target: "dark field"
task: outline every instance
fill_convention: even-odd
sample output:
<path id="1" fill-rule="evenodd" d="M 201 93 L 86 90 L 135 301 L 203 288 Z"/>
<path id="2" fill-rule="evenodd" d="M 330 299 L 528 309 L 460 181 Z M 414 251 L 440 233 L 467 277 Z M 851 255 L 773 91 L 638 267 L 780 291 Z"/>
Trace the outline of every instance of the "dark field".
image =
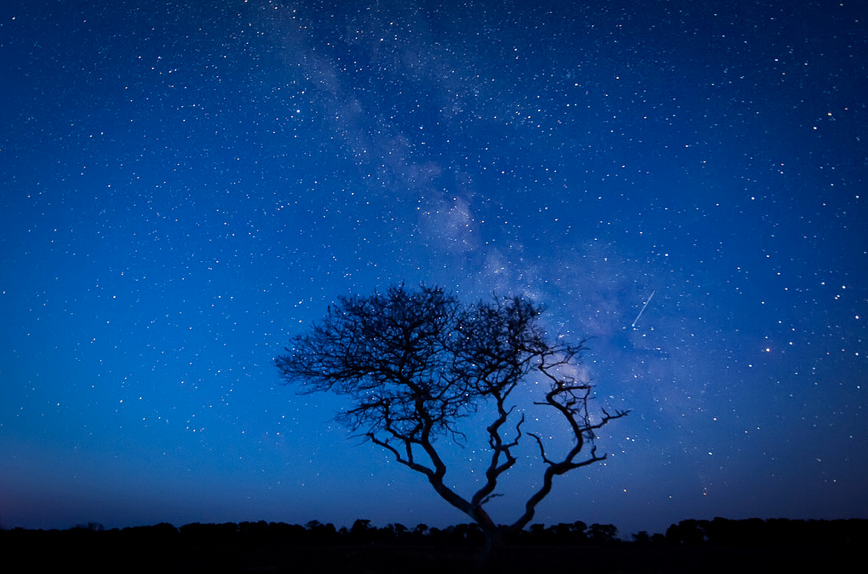
<path id="1" fill-rule="evenodd" d="M 397 523 L 378 529 L 360 518 L 348 529 L 313 521 L 304 526 L 281 523 L 252 522 L 215 524 L 186 524 L 179 529 L 170 524 L 107 530 L 95 523 L 66 530 L 0 530 L 0 550 L 4 556 L 3 572 L 137 572 L 226 573 L 261 572 L 334 574 L 359 573 L 455 574 L 483 571 L 481 556 L 485 538 L 479 527 L 468 523 L 440 529 L 419 525 L 411 530 Z M 636 533 L 633 542 L 618 541 L 614 525 L 584 524 L 532 525 L 529 529 L 508 535 L 506 546 L 486 566 L 488 571 L 502 573 L 633 572 L 712 573 L 741 574 L 765 572 L 851 571 L 868 557 L 868 520 L 811 521 L 778 519 L 715 520 L 685 520 L 670 526 L 665 534 Z"/>
<path id="2" fill-rule="evenodd" d="M 201 572 L 357 573 L 455 574 L 481 571 L 478 548 L 466 547 L 397 546 L 374 543 L 363 545 L 286 547 L 284 548 L 142 547 L 85 542 L 77 544 L 12 545 L 6 537 L 2 547 L 5 560 L 3 572 Z M 490 571 L 503 573 L 564 572 L 688 572 L 737 573 L 803 571 L 850 571 L 854 564 L 863 564 L 867 552 L 850 548 L 832 548 L 694 547 L 638 545 L 633 543 L 618 543 L 604 546 L 511 547 L 504 549 Z"/>
<path id="3" fill-rule="evenodd" d="M 847 571 L 856 563 L 864 564 L 865 552 L 845 551 L 826 552 L 818 549 L 798 550 L 779 548 L 708 548 L 642 547 L 627 543 L 609 547 L 566 547 L 534 548 L 521 547 L 505 549 L 490 571 L 506 573 L 628 572 L 723 573 L 747 573 L 799 571 Z M 404 548 L 368 546 L 367 547 L 294 549 L 290 552 L 246 553 L 220 553 L 187 562 L 188 571 L 240 572 L 381 573 L 432 574 L 474 572 L 482 571 L 476 550 L 464 548 Z"/>

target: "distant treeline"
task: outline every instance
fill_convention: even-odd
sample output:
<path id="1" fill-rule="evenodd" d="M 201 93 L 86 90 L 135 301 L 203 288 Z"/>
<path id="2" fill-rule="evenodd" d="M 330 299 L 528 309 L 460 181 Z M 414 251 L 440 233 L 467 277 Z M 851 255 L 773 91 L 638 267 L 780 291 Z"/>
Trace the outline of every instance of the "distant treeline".
<path id="1" fill-rule="evenodd" d="M 107 530 L 97 523 L 77 526 L 67 530 L 28 530 L 20 528 L 0 531 L 0 541 L 7 547 L 23 544 L 58 542 L 80 544 L 142 545 L 214 548 L 245 547 L 321 546 L 367 544 L 481 546 L 486 538 L 476 524 L 462 524 L 441 529 L 422 524 L 409 528 L 401 524 L 389 524 L 381 529 L 371 525 L 369 520 L 359 519 L 349 528 L 312 521 L 303 526 L 265 521 L 215 524 L 191 523 L 178 528 L 168 523 L 146 526 Z M 863 546 L 868 544 L 868 519 L 824 520 L 757 519 L 735 520 L 716 518 L 712 520 L 685 520 L 670 526 L 664 534 L 649 534 L 643 531 L 632 535 L 632 543 L 642 545 L 712 546 Z M 538 523 L 508 538 L 509 544 L 526 545 L 608 545 L 624 542 L 617 539 L 618 529 L 612 524 L 591 524 L 578 521 L 547 526 Z"/>
<path id="2" fill-rule="evenodd" d="M 0 532 L 0 540 L 9 543 L 51 539 L 55 541 L 94 542 L 115 544 L 142 543 L 146 545 L 178 545 L 186 547 L 251 547 L 318 546 L 370 544 L 466 546 L 471 547 L 484 545 L 485 536 L 477 524 L 461 524 L 440 529 L 422 524 L 409 528 L 401 524 L 389 524 L 381 529 L 371 525 L 370 520 L 359 519 L 349 528 L 312 521 L 304 525 L 260 521 L 253 522 L 211 524 L 191 523 L 178 528 L 168 523 L 146 526 L 107 530 L 97 523 L 77 526 L 67 530 L 28 530 L 17 528 Z M 546 528 L 539 524 L 532 525 L 529 530 L 520 533 L 512 542 L 566 545 L 571 544 L 604 544 L 616 541 L 617 528 L 609 524 L 593 524 L 589 527 L 581 521 L 570 524 L 560 524 Z"/>
<path id="3" fill-rule="evenodd" d="M 666 543 L 693 546 L 705 545 L 722 546 L 845 546 L 864 547 L 868 542 L 868 519 L 812 520 L 770 519 L 766 520 L 758 519 L 731 520 L 718 517 L 712 520 L 685 520 L 670 526 L 667 530 L 664 538 Z"/>

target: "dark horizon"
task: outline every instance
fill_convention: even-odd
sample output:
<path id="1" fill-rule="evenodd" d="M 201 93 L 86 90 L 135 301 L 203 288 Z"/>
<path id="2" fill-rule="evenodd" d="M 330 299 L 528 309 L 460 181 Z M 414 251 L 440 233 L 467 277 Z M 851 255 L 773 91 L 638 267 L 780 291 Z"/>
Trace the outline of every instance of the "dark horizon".
<path id="1" fill-rule="evenodd" d="M 717 517 L 711 519 L 684 519 L 669 526 L 665 532 L 622 532 L 613 524 L 589 524 L 579 521 L 547 525 L 535 523 L 509 536 L 508 543 L 521 545 L 545 543 L 566 544 L 607 544 L 629 542 L 640 544 L 673 545 L 784 546 L 793 545 L 861 547 L 868 535 L 868 519 L 858 518 L 827 520 L 766 518 L 732 519 Z M 303 525 L 280 522 L 252 521 L 213 523 L 190 523 L 178 526 L 164 522 L 148 525 L 107 528 L 98 523 L 79 524 L 66 529 L 0 529 L 4 531 L 69 533 L 75 531 L 137 533 L 144 536 L 159 532 L 161 536 L 182 534 L 203 544 L 222 544 L 243 539 L 272 538 L 276 533 L 282 538 L 328 544 L 369 542 L 464 543 L 479 546 L 484 545 L 484 533 L 478 524 L 471 522 L 453 524 L 443 528 L 433 527 L 426 524 L 408 525 L 393 523 L 378 526 L 367 519 L 355 519 L 351 525 L 336 525 L 313 520 Z"/>
<path id="2" fill-rule="evenodd" d="M 10 549 L 9 560 L 27 559 L 30 567 L 86 566 L 90 571 L 116 571 L 120 567 L 142 571 L 184 572 L 199 571 L 241 572 L 266 569 L 271 571 L 337 573 L 351 568 L 358 571 L 439 573 L 444 572 L 479 572 L 481 566 L 500 573 L 525 572 L 534 568 L 553 572 L 579 564 L 597 572 L 732 572 L 767 572 L 772 566 L 792 570 L 796 567 L 845 569 L 862 555 L 868 534 L 868 520 L 817 521 L 759 520 L 732 521 L 718 517 L 711 521 L 684 520 L 669 527 L 665 534 L 640 532 L 625 540 L 616 538 L 617 528 L 608 524 L 563 523 L 544 528 L 541 524 L 507 536 L 499 553 L 487 554 L 486 536 L 481 526 L 475 523 L 454 525 L 442 530 L 421 525 L 412 529 L 396 523 L 379 528 L 360 518 L 349 528 L 313 522 L 303 526 L 283 523 L 189 524 L 179 528 L 165 523 L 144 527 L 107 530 L 94 523 L 63 531 L 37 531 L 18 529 L 0 532 L 0 539 Z"/>

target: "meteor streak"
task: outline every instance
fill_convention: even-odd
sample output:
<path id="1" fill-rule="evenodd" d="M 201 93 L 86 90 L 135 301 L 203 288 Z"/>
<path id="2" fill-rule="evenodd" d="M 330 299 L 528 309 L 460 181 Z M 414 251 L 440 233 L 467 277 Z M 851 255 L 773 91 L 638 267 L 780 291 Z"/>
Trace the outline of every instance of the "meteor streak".
<path id="1" fill-rule="evenodd" d="M 656 290 L 654 290 L 648 298 L 644 304 L 642 308 L 636 318 L 633 322 L 631 326 L 631 328 L 635 328 L 635 326 L 645 309 L 648 305 L 656 292 Z"/>

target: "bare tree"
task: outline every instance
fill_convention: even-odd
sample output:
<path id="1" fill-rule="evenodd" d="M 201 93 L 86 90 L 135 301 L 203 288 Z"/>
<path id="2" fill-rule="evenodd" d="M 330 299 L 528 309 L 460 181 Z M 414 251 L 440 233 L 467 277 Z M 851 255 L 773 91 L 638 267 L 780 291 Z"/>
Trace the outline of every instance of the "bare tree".
<path id="1" fill-rule="evenodd" d="M 340 298 L 322 320 L 292 339 L 290 347 L 274 361 L 286 383 L 301 383 L 303 393 L 326 391 L 349 397 L 353 406 L 337 415 L 337 420 L 394 455 L 399 463 L 426 476 L 437 494 L 475 521 L 486 534 L 488 552 L 500 543 L 503 530 L 522 530 L 532 519 L 538 504 L 550 493 L 554 477 L 603 460 L 594 443 L 595 431 L 613 420 L 628 415 L 624 410 L 592 417 L 587 409 L 593 386 L 572 376 L 585 343 L 550 342 L 538 322 L 542 308 L 523 297 L 500 298 L 464 305 L 441 289 L 423 286 L 414 291 L 402 285 L 371 296 Z M 508 401 L 515 388 L 533 382 L 544 382 L 544 394 L 526 408 L 546 408 L 562 419 L 574 442 L 560 457 L 550 453 L 541 435 L 526 432 L 535 441 L 545 467 L 542 486 L 526 501 L 523 514 L 508 527 L 498 527 L 483 507 L 494 497 L 499 478 L 517 463 L 514 452 L 524 434 L 525 415 Z M 489 453 L 486 458 L 485 481 L 477 491 L 465 497 L 443 483 L 447 468 L 440 454 L 445 443 L 463 443 L 463 437 L 456 425 L 458 420 L 478 412 L 484 402 L 493 406 L 486 430 Z"/>

